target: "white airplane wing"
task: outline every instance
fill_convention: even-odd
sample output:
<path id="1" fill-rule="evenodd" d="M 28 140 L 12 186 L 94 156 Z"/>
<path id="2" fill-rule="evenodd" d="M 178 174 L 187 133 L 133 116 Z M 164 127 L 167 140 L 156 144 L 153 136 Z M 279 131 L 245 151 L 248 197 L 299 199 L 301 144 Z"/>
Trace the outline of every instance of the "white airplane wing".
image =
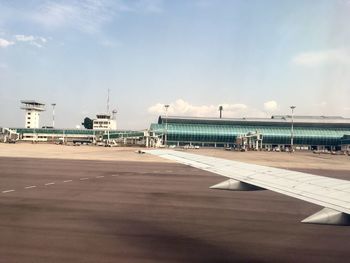
<path id="1" fill-rule="evenodd" d="M 243 191 L 262 190 L 266 189 L 322 206 L 325 208 L 303 220 L 304 223 L 311 223 L 341 225 L 350 225 L 350 181 L 309 174 L 305 173 L 240 162 L 211 157 L 171 150 L 147 150 L 145 152 L 197 168 L 231 178 L 209 188 L 236 191 Z"/>

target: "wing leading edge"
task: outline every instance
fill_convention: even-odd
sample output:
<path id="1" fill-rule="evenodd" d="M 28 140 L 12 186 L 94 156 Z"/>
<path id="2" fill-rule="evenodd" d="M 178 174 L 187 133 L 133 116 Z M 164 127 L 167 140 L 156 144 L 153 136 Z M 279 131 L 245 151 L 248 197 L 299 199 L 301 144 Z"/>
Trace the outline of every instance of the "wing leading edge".
<path id="1" fill-rule="evenodd" d="M 336 225 L 350 225 L 350 181 L 315 175 L 305 173 L 270 167 L 234 161 L 171 150 L 147 150 L 145 152 L 200 169 L 221 175 L 230 179 L 215 185 L 209 188 L 216 189 L 238 191 L 270 190 L 324 207 L 324 209 L 310 216 L 302 221 L 304 223 L 329 224 Z"/>

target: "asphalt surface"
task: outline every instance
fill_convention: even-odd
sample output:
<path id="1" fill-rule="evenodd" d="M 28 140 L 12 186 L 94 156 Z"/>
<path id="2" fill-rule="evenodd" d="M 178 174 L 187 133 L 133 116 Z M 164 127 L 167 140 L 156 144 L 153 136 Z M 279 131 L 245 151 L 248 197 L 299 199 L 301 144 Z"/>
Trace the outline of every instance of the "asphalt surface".
<path id="1" fill-rule="evenodd" d="M 175 163 L 149 163 L 17 158 L 0 157 L 0 262 L 195 262 L 346 262 L 350 257 L 350 227 L 300 224 L 301 220 L 322 208 L 269 191 L 245 192 L 237 192 L 210 190 L 209 186 L 224 180 L 222 177 Z M 311 173 L 350 179 L 349 171 L 306 170 Z"/>

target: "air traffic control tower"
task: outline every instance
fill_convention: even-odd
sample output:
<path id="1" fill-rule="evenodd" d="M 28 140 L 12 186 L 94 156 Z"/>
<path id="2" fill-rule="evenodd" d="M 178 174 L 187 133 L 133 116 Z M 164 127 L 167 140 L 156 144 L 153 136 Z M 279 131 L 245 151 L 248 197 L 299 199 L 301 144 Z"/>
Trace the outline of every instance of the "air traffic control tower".
<path id="1" fill-rule="evenodd" d="M 32 100 L 21 100 L 22 105 L 21 108 L 21 109 L 25 110 L 25 128 L 39 128 L 39 120 L 40 112 L 45 111 L 45 107 L 44 109 L 45 104 Z"/>

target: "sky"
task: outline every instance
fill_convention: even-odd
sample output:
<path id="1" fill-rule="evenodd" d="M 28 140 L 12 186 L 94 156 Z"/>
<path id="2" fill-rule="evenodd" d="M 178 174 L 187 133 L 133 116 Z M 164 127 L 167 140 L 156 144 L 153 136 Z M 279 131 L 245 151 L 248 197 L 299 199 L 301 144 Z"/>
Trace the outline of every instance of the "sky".
<path id="1" fill-rule="evenodd" d="M 60 128 L 74 128 L 79 126 L 85 117 L 94 118 L 96 114 L 106 112 L 107 94 L 110 89 L 110 109 L 117 109 L 118 129 L 147 129 L 151 122 L 156 122 L 159 115 L 165 115 L 164 105 L 169 104 L 168 114 L 180 116 L 219 117 L 218 106 L 223 105 L 223 117 L 268 117 L 279 114 L 290 114 L 290 105 L 296 105 L 295 115 L 330 115 L 350 117 L 350 0 L 344 0 L 262 0 L 58 0 L 0 0 L 0 127 L 24 127 L 24 113 L 20 108 L 20 100 L 29 99 L 46 103 L 46 111 L 41 114 L 41 125 L 51 125 L 52 113 L 51 103 L 55 103 L 55 125 Z"/>

